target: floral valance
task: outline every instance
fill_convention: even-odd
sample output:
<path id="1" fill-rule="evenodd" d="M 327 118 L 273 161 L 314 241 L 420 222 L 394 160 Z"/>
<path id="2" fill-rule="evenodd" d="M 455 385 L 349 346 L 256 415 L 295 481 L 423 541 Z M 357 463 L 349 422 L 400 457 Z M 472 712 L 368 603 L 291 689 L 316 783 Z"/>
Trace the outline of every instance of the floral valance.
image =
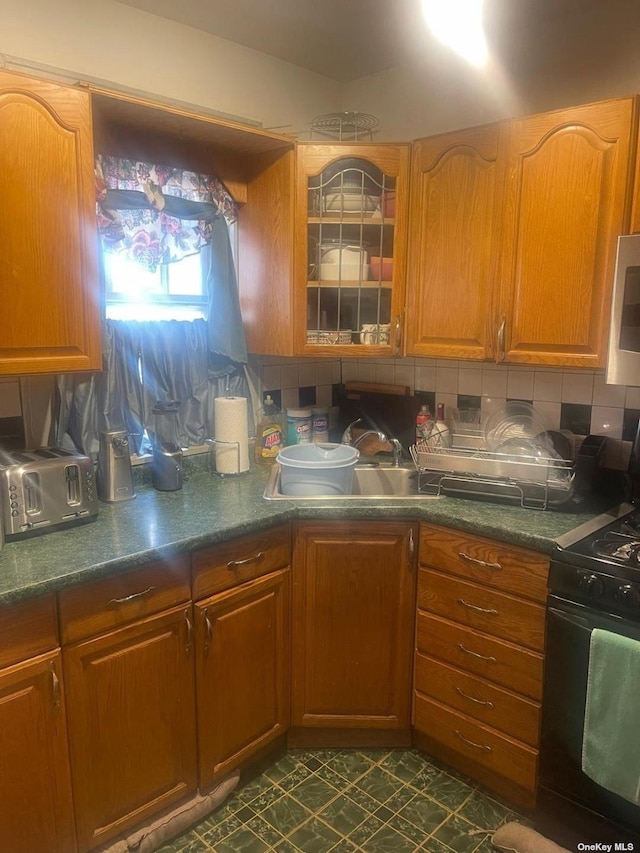
<path id="1" fill-rule="evenodd" d="M 225 187 L 216 177 L 161 165 L 103 155 L 98 155 L 96 162 L 96 183 L 98 224 L 104 250 L 125 254 L 152 272 L 161 264 L 177 261 L 190 254 L 196 253 L 211 240 L 212 225 L 216 218 L 224 216 L 230 224 L 237 220 L 237 207 Z"/>

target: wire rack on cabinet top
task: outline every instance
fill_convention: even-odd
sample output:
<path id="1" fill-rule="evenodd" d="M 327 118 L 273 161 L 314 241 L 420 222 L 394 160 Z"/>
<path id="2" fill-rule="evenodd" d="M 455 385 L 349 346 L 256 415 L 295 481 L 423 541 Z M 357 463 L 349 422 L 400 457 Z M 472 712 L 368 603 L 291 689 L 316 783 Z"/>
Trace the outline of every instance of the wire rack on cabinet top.
<path id="1" fill-rule="evenodd" d="M 356 141 L 366 138 L 370 141 L 379 124 L 379 120 L 371 115 L 354 111 L 345 111 L 322 115 L 312 120 L 311 125 L 311 135 L 317 134 L 323 137 L 333 138 L 342 141 Z"/>

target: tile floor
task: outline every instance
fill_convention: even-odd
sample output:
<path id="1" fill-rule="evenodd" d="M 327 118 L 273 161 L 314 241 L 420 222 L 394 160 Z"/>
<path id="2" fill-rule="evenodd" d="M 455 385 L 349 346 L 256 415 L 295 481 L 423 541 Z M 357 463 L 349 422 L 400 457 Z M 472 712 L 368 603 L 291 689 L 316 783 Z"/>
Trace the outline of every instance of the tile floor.
<path id="1" fill-rule="evenodd" d="M 156 853 L 265 853 L 270 850 L 282 853 L 411 853 L 416 850 L 437 853 L 490 853 L 490 832 L 506 821 L 520 819 L 518 815 L 469 781 L 412 750 L 323 750 L 289 751 L 259 775 L 239 787 L 225 803 L 185 835 L 163 847 Z"/>

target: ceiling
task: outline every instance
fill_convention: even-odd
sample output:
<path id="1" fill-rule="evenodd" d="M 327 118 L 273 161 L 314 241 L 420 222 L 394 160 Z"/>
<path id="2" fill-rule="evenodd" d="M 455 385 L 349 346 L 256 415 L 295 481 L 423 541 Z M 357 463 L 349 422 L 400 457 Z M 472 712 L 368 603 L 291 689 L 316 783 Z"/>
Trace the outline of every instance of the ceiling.
<path id="1" fill-rule="evenodd" d="M 421 14 L 420 0 L 231 0 L 118 0 L 126 5 L 212 34 L 344 83 L 379 72 L 413 58 L 433 44 Z M 485 0 L 484 20 L 489 42 L 496 46 L 515 33 L 533 36 L 546 26 L 575 28 L 585 16 L 612 14 L 612 5 L 628 4 L 630 0 L 491 0 Z"/>

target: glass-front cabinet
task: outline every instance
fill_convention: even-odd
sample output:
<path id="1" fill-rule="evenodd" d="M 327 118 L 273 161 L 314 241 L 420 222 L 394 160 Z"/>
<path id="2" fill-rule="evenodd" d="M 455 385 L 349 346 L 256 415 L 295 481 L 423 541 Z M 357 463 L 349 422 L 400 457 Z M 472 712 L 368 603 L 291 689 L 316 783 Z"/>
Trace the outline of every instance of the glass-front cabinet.
<path id="1" fill-rule="evenodd" d="M 296 351 L 305 355 L 328 355 L 332 356 L 365 355 L 401 355 L 407 232 L 409 145 L 342 143 L 336 145 L 301 143 L 297 147 L 296 246 L 295 250 L 296 306 Z"/>

